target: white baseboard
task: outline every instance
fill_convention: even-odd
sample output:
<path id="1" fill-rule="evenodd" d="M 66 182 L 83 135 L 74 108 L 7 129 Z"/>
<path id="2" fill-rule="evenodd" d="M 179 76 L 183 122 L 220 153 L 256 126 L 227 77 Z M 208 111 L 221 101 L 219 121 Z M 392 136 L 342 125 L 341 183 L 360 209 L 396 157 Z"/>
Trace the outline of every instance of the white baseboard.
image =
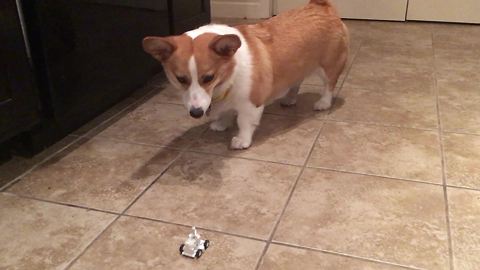
<path id="1" fill-rule="evenodd" d="M 252 19 L 263 18 L 267 18 L 271 16 L 271 1 L 267 1 L 261 0 L 257 2 L 245 2 L 240 0 L 235 2 L 217 1 L 211 1 L 211 7 L 212 17 L 225 18 L 245 18 Z"/>

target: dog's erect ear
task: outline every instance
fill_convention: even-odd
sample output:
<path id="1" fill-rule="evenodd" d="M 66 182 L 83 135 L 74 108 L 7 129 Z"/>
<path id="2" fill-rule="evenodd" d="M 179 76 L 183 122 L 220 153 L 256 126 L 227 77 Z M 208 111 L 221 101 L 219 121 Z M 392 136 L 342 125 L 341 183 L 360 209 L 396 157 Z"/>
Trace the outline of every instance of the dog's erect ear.
<path id="1" fill-rule="evenodd" d="M 145 38 L 144 38 L 142 43 L 144 51 L 150 54 L 156 59 L 162 62 L 168 59 L 173 53 L 176 49 L 177 48 L 170 38 L 166 37 L 147 37 Z"/>
<path id="2" fill-rule="evenodd" d="M 239 37 L 237 35 L 231 34 L 227 34 L 229 35 L 220 35 L 216 37 L 210 42 L 209 47 L 216 53 L 221 56 L 225 56 L 229 57 L 233 56 L 238 49 L 241 45 L 241 41 Z"/>

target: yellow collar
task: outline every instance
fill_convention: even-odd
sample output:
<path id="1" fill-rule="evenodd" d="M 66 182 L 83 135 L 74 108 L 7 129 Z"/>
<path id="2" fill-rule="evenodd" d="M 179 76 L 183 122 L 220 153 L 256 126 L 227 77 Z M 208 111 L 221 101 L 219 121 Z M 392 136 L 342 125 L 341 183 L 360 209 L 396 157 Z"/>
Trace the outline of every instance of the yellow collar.
<path id="1" fill-rule="evenodd" d="M 214 103 L 222 101 L 226 99 L 230 92 L 232 88 L 233 87 L 229 87 L 227 90 L 223 91 L 223 93 L 219 95 L 215 96 L 212 97 L 212 99 L 211 103 Z"/>

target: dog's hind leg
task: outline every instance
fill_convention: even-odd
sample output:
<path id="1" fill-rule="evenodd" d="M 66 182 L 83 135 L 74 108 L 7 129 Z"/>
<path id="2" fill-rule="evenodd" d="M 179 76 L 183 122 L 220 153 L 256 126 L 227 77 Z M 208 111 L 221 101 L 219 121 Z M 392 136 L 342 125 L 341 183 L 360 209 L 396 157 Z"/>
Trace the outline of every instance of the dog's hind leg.
<path id="1" fill-rule="evenodd" d="M 321 92 L 321 98 L 314 105 L 314 110 L 325 110 L 330 108 L 332 104 L 333 94 L 339 78 L 343 71 L 346 64 L 347 58 L 347 53 L 341 57 L 337 64 L 327 69 L 324 69 L 320 67 L 317 71 L 323 79 L 325 86 Z"/>
<path id="2" fill-rule="evenodd" d="M 297 101 L 297 97 L 300 87 L 300 85 L 301 83 L 298 84 L 290 88 L 287 93 L 280 101 L 281 106 L 289 107 L 295 105 Z"/>
<path id="3" fill-rule="evenodd" d="M 319 110 L 317 111 L 329 109 L 331 106 L 332 101 L 333 97 L 333 92 L 336 84 L 336 80 L 331 80 L 327 75 L 323 68 L 318 68 L 317 72 L 324 82 L 324 87 L 321 88 L 321 98 L 314 105 L 314 110 Z"/>

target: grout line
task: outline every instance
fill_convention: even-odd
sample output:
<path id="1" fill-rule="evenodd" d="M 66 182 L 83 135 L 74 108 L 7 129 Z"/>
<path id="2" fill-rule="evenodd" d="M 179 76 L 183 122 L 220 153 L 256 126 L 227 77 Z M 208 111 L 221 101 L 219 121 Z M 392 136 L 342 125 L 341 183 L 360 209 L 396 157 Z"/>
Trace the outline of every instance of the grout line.
<path id="1" fill-rule="evenodd" d="M 12 195 L 20 198 L 48 203 L 63 206 L 69 207 L 91 211 L 99 212 L 107 214 L 118 215 L 122 215 L 120 214 L 122 213 L 109 210 L 107 210 L 91 207 L 82 205 L 78 205 L 70 203 L 56 201 L 45 199 L 34 197 L 27 195 L 9 192 L 5 190 L 4 194 Z"/>
<path id="2" fill-rule="evenodd" d="M 319 166 L 311 166 L 307 165 L 307 168 L 318 169 L 328 171 L 341 173 L 348 174 L 365 176 L 369 176 L 391 180 L 408 182 L 413 183 L 429 185 L 436 186 L 443 186 L 443 184 L 441 183 L 437 183 L 418 180 L 405 178 L 395 177 L 383 175 L 367 173 L 351 171 L 347 170 L 338 169 Z"/>
<path id="3" fill-rule="evenodd" d="M 467 135 L 480 137 L 480 133 L 475 133 L 465 132 L 449 131 L 442 131 L 443 134 L 452 134 Z"/>
<path id="4" fill-rule="evenodd" d="M 300 172 L 299 173 L 288 196 L 284 206 L 271 232 L 268 240 L 258 260 L 256 265 L 255 270 L 259 269 L 262 263 L 268 249 L 272 241 L 276 231 L 285 212 L 289 204 L 298 183 L 306 168 L 311 155 L 315 147 L 315 145 L 321 133 L 325 126 L 325 123 L 323 123 L 318 132 L 314 140 Z M 347 68 L 345 75 L 342 80 L 339 90 L 336 94 L 332 104 L 332 108 L 335 104 L 336 98 L 339 96 L 348 75 L 353 65 L 358 52 L 360 50 L 361 44 L 360 44 L 353 55 L 352 61 Z M 328 116 L 331 112 L 331 108 L 327 114 Z"/>
<path id="5" fill-rule="evenodd" d="M 83 250 L 78 253 L 73 259 L 69 261 L 63 269 L 66 270 L 70 268 L 85 252 L 89 249 L 98 238 L 114 224 L 121 216 L 119 215 L 117 215 L 113 220 L 104 227 L 94 239 L 87 244 Z"/>
<path id="6" fill-rule="evenodd" d="M 435 48 L 432 45 L 433 60 L 434 70 L 433 74 L 434 86 L 436 102 L 437 115 L 438 127 L 438 135 L 440 151 L 441 156 L 442 174 L 443 189 L 445 206 L 446 228 L 447 229 L 448 243 L 449 261 L 450 269 L 453 270 L 454 268 L 454 260 L 452 244 L 452 238 L 450 222 L 449 206 L 448 197 L 447 185 L 446 172 L 446 160 L 444 148 L 443 137 L 443 127 L 441 119 L 439 96 L 437 81 L 437 76 Z M 432 34 L 432 43 L 433 41 L 433 32 Z"/>
<path id="7" fill-rule="evenodd" d="M 313 141 L 308 154 L 300 171 L 290 191 L 286 201 L 271 231 L 267 242 L 258 260 L 256 265 L 255 270 L 259 269 L 262 263 L 268 249 L 272 241 L 278 227 L 280 223 L 292 198 L 297 185 L 305 169 L 309 159 L 312 153 L 316 143 L 325 125 L 322 125 L 317 133 L 315 138 Z"/>
<path id="8" fill-rule="evenodd" d="M 182 157 L 184 152 L 183 151 L 179 153 L 178 153 L 176 157 L 171 161 L 169 163 L 155 179 L 138 195 L 132 200 L 122 212 L 121 215 L 125 214 L 147 191 L 156 183 L 157 183 L 162 176 L 167 172 L 174 163 Z"/>
<path id="9" fill-rule="evenodd" d="M 345 253 L 328 250 L 309 247 L 283 242 L 277 241 L 273 241 L 272 244 L 279 245 L 287 247 L 295 248 L 314 252 L 340 256 L 359 260 L 369 262 L 373 262 L 382 264 L 387 265 L 395 266 L 407 269 L 421 270 L 423 268 L 418 268 L 413 266 L 409 266 L 401 264 L 390 262 L 360 256 L 352 255 Z"/>
<path id="10" fill-rule="evenodd" d="M 165 220 L 147 217 L 139 216 L 137 215 L 118 212 L 96 208 L 68 203 L 61 202 L 43 199 L 9 192 L 2 192 L 5 194 L 25 199 L 47 203 L 62 206 L 75 208 L 84 210 L 97 212 L 107 214 L 115 215 L 121 217 L 127 217 L 151 221 L 155 222 L 191 228 L 192 226 L 191 224 L 187 224 L 174 222 Z M 207 228 L 196 226 L 200 230 L 217 233 L 251 240 L 266 242 L 267 240 L 261 238 L 250 236 L 219 230 Z"/>
<path id="11" fill-rule="evenodd" d="M 14 185 L 24 177 L 43 164 L 52 158 L 79 141 L 84 138 L 91 138 L 86 135 L 93 131 L 97 128 L 104 124 L 113 119 L 128 109 L 142 101 L 143 97 L 147 96 L 156 89 L 152 89 L 143 94 L 142 96 L 136 99 L 125 107 L 103 121 L 96 125 L 88 131 L 82 134 L 78 134 L 72 133 L 66 136 L 65 138 L 70 137 L 77 138 L 66 145 L 53 153 L 49 155 L 35 164 L 30 168 L 9 182 L 4 185 L 0 187 L 0 192 L 2 192 Z"/>
<path id="12" fill-rule="evenodd" d="M 85 137 L 85 139 L 94 140 L 102 140 L 115 142 L 129 144 L 143 146 L 147 146 L 156 148 L 161 149 L 168 149 L 174 151 L 182 151 L 187 147 L 185 146 L 179 147 L 169 146 L 167 145 L 150 143 L 138 142 L 126 139 L 121 139 L 103 135 L 97 134 L 97 135 L 89 137 Z M 203 133 L 205 131 L 200 131 L 199 134 Z"/>
<path id="13" fill-rule="evenodd" d="M 258 270 L 260 267 L 266 254 L 269 247 L 273 240 L 273 238 L 281 220 L 286 211 L 286 209 L 292 198 L 297 185 L 303 173 L 307 167 L 307 165 L 316 143 L 325 125 L 322 125 L 313 143 L 309 153 L 299 174 L 288 197 L 284 207 L 274 226 L 266 245 L 263 250 L 259 258 L 255 269 Z M 356 56 L 362 45 L 360 44 L 357 49 L 353 57 L 352 62 L 348 69 L 346 74 L 342 82 L 339 90 L 336 96 L 339 96 L 345 82 L 351 69 L 354 64 L 354 59 L 355 61 Z M 370 259 L 339 253 L 333 252 L 329 253 L 355 258 L 364 259 L 369 261 L 373 261 L 386 264 L 390 264 L 385 262 L 376 260 Z M 395 265 L 410 269 L 419 269 L 417 268 L 413 268 L 397 264 L 393 264 L 391 265 Z M 331 110 L 328 111 L 327 117 L 331 114 Z M 319 251 L 326 252 L 328 251 L 320 250 Z"/>
<path id="14" fill-rule="evenodd" d="M 307 165 L 316 143 L 326 123 L 323 123 L 318 132 L 314 140 L 300 172 L 295 181 L 283 208 L 271 232 L 268 240 L 257 262 L 255 269 L 257 270 L 259 269 L 269 247 L 272 241 L 276 231 L 290 201 L 292 197 L 298 183 Z M 359 50 L 360 50 L 361 44 L 360 44 L 353 55 L 352 61 L 348 67 L 340 85 L 339 89 L 335 96 L 335 99 L 333 100 L 332 107 L 335 105 L 336 97 L 339 96 L 348 75 L 350 71 L 354 64 L 354 61 Z M 327 117 L 331 113 L 331 109 L 327 112 Z"/>
<path id="15" fill-rule="evenodd" d="M 82 139 L 82 137 L 72 136 L 71 137 L 75 138 L 73 141 L 62 147 L 58 150 L 54 151 L 52 154 L 48 155 L 44 158 L 35 164 L 27 170 L 12 180 L 1 187 L 0 188 L 0 192 L 6 191 L 9 188 L 18 182 L 24 177 L 40 166 L 48 161 L 61 152 L 68 148 Z M 63 139 L 70 137 L 70 135 L 68 135 Z"/>
<path id="16" fill-rule="evenodd" d="M 183 152 L 179 152 L 181 153 L 178 153 L 177 157 L 173 159 L 151 183 L 130 202 L 124 210 L 95 237 L 82 251 L 63 268 L 65 270 L 70 269 L 72 265 L 74 265 L 76 261 L 85 254 L 85 253 L 101 236 L 106 231 L 122 216 L 129 210 L 131 206 L 137 202 L 139 198 L 140 198 L 159 180 L 172 165 L 174 163 L 182 156 Z"/>
<path id="17" fill-rule="evenodd" d="M 265 242 L 268 240 L 260 238 L 251 236 L 250 236 L 234 233 L 204 227 L 198 226 L 194 226 L 198 229 L 209 232 L 221 234 L 246 239 L 263 242 Z M 194 225 L 191 224 L 187 224 L 174 222 L 165 220 L 148 217 L 146 217 L 130 214 L 123 214 L 120 216 L 125 217 L 134 218 L 144 220 L 160 223 L 190 228 Z"/>
<path id="18" fill-rule="evenodd" d="M 188 150 L 188 149 L 184 152 L 190 153 L 203 154 L 213 156 L 223 157 L 226 158 L 239 159 L 251 161 L 267 163 L 274 164 L 289 166 L 294 167 L 302 167 L 302 165 L 300 165 L 288 163 L 276 161 L 266 160 L 255 158 L 244 157 L 232 155 L 209 152 L 198 150 L 192 150 L 194 149 Z"/>
<path id="19" fill-rule="evenodd" d="M 480 188 L 474 188 L 465 186 L 451 185 L 447 184 L 446 187 L 451 188 L 459 189 L 468 190 L 480 192 Z"/>
<path id="20" fill-rule="evenodd" d="M 403 126 L 392 124 L 387 124 L 374 122 L 362 121 L 333 119 L 334 118 L 326 118 L 325 121 L 332 122 L 346 123 L 355 124 L 361 124 L 369 126 L 383 127 L 394 128 L 399 128 L 412 130 L 423 131 L 436 131 L 439 129 L 437 128 L 425 128 L 413 127 Z"/>

